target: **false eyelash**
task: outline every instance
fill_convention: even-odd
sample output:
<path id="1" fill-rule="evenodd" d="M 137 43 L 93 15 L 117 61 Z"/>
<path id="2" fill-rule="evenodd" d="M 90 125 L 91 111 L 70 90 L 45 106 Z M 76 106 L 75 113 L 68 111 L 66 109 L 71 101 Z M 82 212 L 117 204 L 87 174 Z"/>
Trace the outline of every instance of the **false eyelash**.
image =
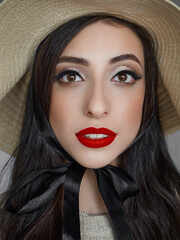
<path id="1" fill-rule="evenodd" d="M 123 70 L 121 71 L 120 71 L 113 76 L 113 78 L 117 76 L 117 75 L 121 73 L 122 75 L 123 73 L 131 75 L 134 79 L 134 80 L 138 80 L 142 78 L 143 77 L 135 72 L 128 70 Z"/>
<path id="2" fill-rule="evenodd" d="M 64 76 L 70 73 L 74 73 L 75 74 L 81 78 L 83 77 L 76 71 L 72 70 L 66 70 L 60 73 L 56 76 L 55 76 L 52 78 L 56 81 L 59 80 Z"/>

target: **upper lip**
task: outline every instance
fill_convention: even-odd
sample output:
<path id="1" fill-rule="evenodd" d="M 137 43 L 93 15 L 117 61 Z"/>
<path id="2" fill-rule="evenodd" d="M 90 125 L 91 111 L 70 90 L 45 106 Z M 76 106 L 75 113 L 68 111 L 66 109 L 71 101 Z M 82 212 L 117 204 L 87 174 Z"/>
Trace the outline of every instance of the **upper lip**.
<path id="1" fill-rule="evenodd" d="M 117 134 L 112 131 L 106 128 L 98 128 L 90 127 L 88 128 L 83 129 L 77 133 L 76 132 L 76 136 L 83 136 L 87 134 L 103 134 L 112 136 L 113 134 L 113 136 Z"/>

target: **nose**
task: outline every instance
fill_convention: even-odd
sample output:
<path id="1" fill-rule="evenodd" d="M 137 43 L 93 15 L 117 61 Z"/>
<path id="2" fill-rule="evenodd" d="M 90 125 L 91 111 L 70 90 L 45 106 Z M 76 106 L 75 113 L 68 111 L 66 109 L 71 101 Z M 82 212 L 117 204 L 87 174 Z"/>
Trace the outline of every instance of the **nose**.
<path id="1" fill-rule="evenodd" d="M 109 106 L 108 96 L 105 96 L 105 92 L 103 86 L 95 86 L 88 90 L 88 94 L 86 95 L 86 99 L 84 105 L 84 114 L 89 117 L 98 119 L 101 118 L 105 117 L 109 114 L 110 110 L 110 104 Z"/>

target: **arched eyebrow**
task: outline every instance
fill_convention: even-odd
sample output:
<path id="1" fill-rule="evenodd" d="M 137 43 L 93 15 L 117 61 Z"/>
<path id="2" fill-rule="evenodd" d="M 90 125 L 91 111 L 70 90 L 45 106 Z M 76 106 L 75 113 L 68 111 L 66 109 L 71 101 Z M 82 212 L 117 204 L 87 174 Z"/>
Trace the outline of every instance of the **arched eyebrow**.
<path id="1" fill-rule="evenodd" d="M 85 66 L 89 66 L 89 64 L 90 66 L 89 61 L 85 60 L 87 59 L 82 58 L 67 56 L 62 56 L 64 57 L 60 57 L 58 61 L 58 63 L 65 63 L 63 62 L 73 63 L 80 64 Z"/>
<path id="2" fill-rule="evenodd" d="M 120 55 L 115 57 L 111 59 L 110 59 L 109 63 L 112 64 L 120 61 L 127 60 L 131 60 L 135 61 L 142 67 L 140 60 L 133 54 L 122 54 L 124 55 Z"/>
<path id="3" fill-rule="evenodd" d="M 70 56 L 63 56 L 59 58 L 58 63 L 62 63 L 66 62 L 79 64 L 81 65 L 88 66 L 90 65 L 89 61 L 83 58 L 74 57 Z M 109 64 L 113 64 L 120 61 L 128 60 L 132 60 L 136 62 L 142 67 L 140 60 L 133 54 L 122 54 L 124 55 L 120 55 L 110 59 L 109 62 Z"/>

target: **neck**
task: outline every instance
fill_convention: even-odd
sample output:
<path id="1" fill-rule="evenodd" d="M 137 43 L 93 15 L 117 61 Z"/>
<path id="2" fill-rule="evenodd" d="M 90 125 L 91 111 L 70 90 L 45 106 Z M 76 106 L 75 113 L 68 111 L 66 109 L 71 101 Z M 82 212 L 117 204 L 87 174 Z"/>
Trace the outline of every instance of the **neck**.
<path id="1" fill-rule="evenodd" d="M 82 179 L 81 186 L 80 184 L 79 203 L 79 208 L 80 212 L 88 213 L 93 214 L 97 214 L 106 213 L 107 211 L 106 207 L 104 203 L 100 193 L 98 187 L 96 176 L 93 170 L 91 169 L 87 169 Z"/>

